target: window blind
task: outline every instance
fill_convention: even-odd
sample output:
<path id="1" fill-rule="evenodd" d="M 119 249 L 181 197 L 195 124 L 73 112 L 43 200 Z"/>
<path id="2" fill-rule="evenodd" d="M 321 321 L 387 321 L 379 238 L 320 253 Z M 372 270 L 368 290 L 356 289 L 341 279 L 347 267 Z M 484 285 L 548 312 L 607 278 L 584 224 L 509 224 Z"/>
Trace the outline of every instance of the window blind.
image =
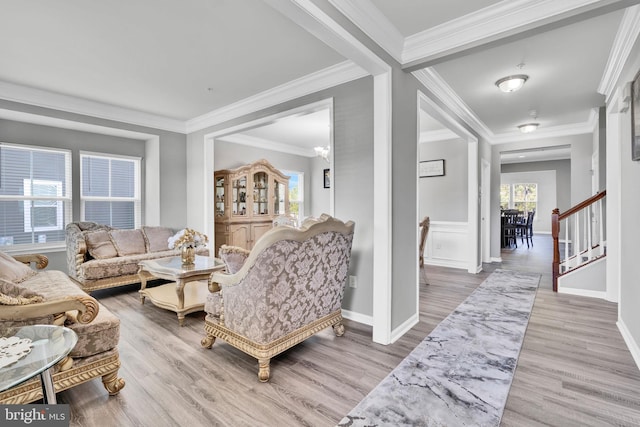
<path id="1" fill-rule="evenodd" d="M 126 229 L 138 228 L 141 224 L 140 167 L 140 158 L 113 156 L 89 153 L 81 153 L 81 219 L 109 225 L 115 228 Z"/>
<path id="2" fill-rule="evenodd" d="M 71 151 L 12 144 L 0 143 L 0 247 L 13 246 L 26 248 L 51 243 L 65 243 L 65 227 L 72 219 L 71 192 Z"/>

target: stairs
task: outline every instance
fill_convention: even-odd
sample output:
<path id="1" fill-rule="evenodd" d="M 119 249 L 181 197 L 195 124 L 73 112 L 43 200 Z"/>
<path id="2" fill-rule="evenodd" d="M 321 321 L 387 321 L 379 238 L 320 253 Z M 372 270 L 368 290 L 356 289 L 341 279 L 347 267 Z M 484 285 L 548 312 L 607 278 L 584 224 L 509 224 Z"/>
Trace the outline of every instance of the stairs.
<path id="1" fill-rule="evenodd" d="M 582 202 L 563 213 L 556 208 L 552 214 L 553 262 L 553 289 L 557 292 L 597 297 L 603 298 L 606 293 L 606 238 L 604 226 L 605 204 L 606 191 L 603 191 Z"/>

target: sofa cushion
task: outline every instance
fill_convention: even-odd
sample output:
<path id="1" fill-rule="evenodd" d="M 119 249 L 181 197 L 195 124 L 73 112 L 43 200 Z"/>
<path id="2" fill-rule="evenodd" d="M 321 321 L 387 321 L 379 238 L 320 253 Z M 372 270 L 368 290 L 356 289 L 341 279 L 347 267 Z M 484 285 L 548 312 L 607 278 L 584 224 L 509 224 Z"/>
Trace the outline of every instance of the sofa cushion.
<path id="1" fill-rule="evenodd" d="M 83 263 L 79 268 L 79 278 L 84 281 L 87 280 L 96 280 L 128 275 L 135 274 L 139 271 L 138 263 L 143 260 L 154 259 L 176 256 L 180 254 L 179 250 L 167 250 L 165 251 L 139 254 L 102 260 L 93 259 Z M 195 251 L 198 255 L 209 256 L 208 248 L 199 248 Z"/>
<path id="2" fill-rule="evenodd" d="M 112 258 L 118 256 L 116 248 L 111 239 L 109 231 L 105 230 L 99 230 L 97 231 L 86 232 L 85 239 L 87 250 L 92 257 L 96 259 L 103 259 Z"/>
<path id="3" fill-rule="evenodd" d="M 37 274 L 37 272 L 33 270 L 28 266 L 3 252 L 0 251 L 0 278 L 15 283 L 19 283 Z"/>
<path id="4" fill-rule="evenodd" d="M 24 287 L 15 284 L 4 279 L 0 279 L 0 305 L 23 305 L 41 302 L 44 300 L 43 296 L 36 293 Z"/>
<path id="5" fill-rule="evenodd" d="M 146 252 L 145 243 L 141 230 L 137 229 L 125 230 L 112 230 L 109 232 L 119 257 L 138 254 L 142 254 Z"/>
<path id="6" fill-rule="evenodd" d="M 99 303 L 99 310 L 98 314 L 94 320 L 87 324 L 83 324 L 75 322 L 70 322 L 65 325 L 76 332 L 78 340 L 76 345 L 69 355 L 72 357 L 87 357 L 107 351 L 116 347 L 118 343 L 120 322 L 118 318 L 105 307 Z"/>
<path id="7" fill-rule="evenodd" d="M 156 252 L 169 250 L 168 243 L 168 239 L 175 234 L 173 230 L 169 228 L 165 227 L 147 226 L 143 226 L 142 229 L 143 233 L 146 243 L 147 252 Z"/>
<path id="8" fill-rule="evenodd" d="M 76 284 L 72 282 L 64 272 L 57 270 L 42 270 L 29 279 L 19 284 L 30 291 L 43 296 L 45 301 L 64 298 L 68 296 L 86 296 L 86 293 L 81 290 Z"/>
<path id="9" fill-rule="evenodd" d="M 180 253 L 176 250 L 168 250 L 161 252 L 147 253 L 101 260 L 94 259 L 83 263 L 80 267 L 79 273 L 82 280 L 96 280 L 113 277 L 135 274 L 138 272 L 138 263 L 143 260 L 175 256 Z"/>

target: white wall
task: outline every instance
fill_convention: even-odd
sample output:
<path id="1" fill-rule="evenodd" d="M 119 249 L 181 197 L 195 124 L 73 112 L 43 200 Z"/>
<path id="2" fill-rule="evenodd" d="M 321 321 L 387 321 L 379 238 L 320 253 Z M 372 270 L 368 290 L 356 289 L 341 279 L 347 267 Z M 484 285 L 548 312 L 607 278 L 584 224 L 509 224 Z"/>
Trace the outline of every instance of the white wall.
<path id="1" fill-rule="evenodd" d="M 501 184 L 534 183 L 538 185 L 538 202 L 533 226 L 534 232 L 551 233 L 551 211 L 557 206 L 556 179 L 556 171 L 538 171 L 534 172 L 501 173 Z"/>

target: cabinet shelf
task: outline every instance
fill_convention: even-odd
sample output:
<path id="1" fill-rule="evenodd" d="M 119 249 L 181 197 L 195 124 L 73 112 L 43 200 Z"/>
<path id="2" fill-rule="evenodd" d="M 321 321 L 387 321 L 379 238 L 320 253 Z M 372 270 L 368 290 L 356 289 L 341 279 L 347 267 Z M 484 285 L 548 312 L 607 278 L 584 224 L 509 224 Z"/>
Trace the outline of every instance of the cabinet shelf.
<path id="1" fill-rule="evenodd" d="M 289 213 L 288 177 L 274 167 L 267 160 L 261 160 L 232 170 L 221 170 L 214 172 L 214 181 L 216 190 L 215 217 L 215 255 L 222 244 L 237 246 L 247 249 L 251 249 L 260 236 L 272 227 L 273 219 L 277 216 Z"/>

